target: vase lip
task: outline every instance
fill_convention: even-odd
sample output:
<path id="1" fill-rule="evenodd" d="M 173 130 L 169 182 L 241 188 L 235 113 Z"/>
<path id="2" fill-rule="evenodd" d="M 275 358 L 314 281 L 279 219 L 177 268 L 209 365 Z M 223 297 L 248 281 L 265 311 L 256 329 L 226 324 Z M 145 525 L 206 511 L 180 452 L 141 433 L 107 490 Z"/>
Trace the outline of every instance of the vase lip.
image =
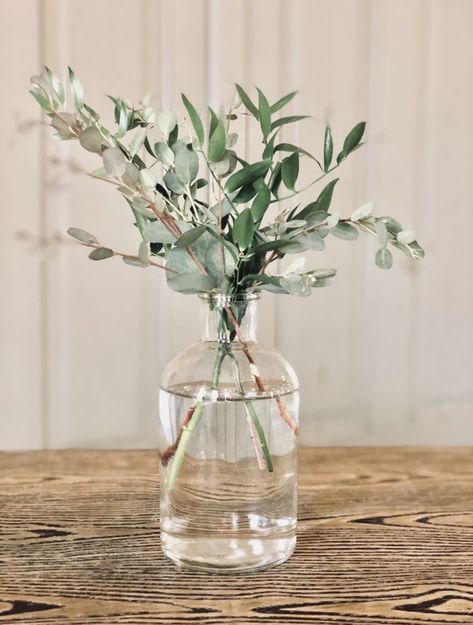
<path id="1" fill-rule="evenodd" d="M 220 292 L 202 292 L 197 294 L 199 298 L 207 302 L 220 305 L 225 305 L 233 303 L 256 301 L 261 298 L 261 291 L 257 290 L 253 290 L 251 291 L 247 291 L 231 294 Z"/>

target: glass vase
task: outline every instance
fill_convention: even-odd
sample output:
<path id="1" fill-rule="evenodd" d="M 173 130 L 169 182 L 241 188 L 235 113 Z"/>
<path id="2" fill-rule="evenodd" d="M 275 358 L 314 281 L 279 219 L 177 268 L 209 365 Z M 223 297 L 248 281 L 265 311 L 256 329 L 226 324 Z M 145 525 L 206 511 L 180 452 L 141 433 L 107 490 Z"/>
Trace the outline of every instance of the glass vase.
<path id="1" fill-rule="evenodd" d="M 177 564 L 217 572 L 248 572 L 283 562 L 292 554 L 296 543 L 297 481 L 296 437 L 298 424 L 298 382 L 294 370 L 277 350 L 261 346 L 256 339 L 256 312 L 259 294 L 251 293 L 235 297 L 212 295 L 199 296 L 204 315 L 202 340 L 192 345 L 173 358 L 163 372 L 160 393 L 160 419 L 163 443 L 160 450 L 161 516 L 161 543 L 164 553 Z"/>

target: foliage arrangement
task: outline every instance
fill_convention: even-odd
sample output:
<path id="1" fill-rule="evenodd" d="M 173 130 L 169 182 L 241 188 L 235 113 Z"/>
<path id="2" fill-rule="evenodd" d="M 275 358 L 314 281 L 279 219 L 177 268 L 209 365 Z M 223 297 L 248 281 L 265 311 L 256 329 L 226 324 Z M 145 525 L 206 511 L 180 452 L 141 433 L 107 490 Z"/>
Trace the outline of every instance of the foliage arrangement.
<path id="1" fill-rule="evenodd" d="M 173 111 L 164 111 L 157 115 L 147 100 L 135 105 L 121 98 L 109 96 L 114 106 L 115 126 L 111 129 L 105 127 L 99 114 L 85 102 L 82 85 L 69 67 L 69 84 L 74 106 L 73 112 L 65 109 L 66 91 L 61 81 L 46 66 L 40 76 L 32 77 L 32 94 L 49 118 L 58 139 L 77 140 L 84 149 L 101 157 L 101 167 L 89 175 L 115 186 L 129 206 L 140 240 L 137 253 L 124 255 L 99 242 L 95 236 L 79 228 L 69 228 L 68 233 L 86 247 L 93 248 L 88 257 L 96 261 L 121 256 L 126 263 L 139 267 L 159 267 L 165 271 L 168 285 L 178 292 L 221 294 L 230 298 L 249 291 L 262 289 L 277 293 L 306 296 L 313 288 L 328 285 L 336 274 L 334 269 L 305 269 L 300 257 L 282 273 L 269 273 L 276 259 L 312 250 L 323 251 L 328 236 L 349 240 L 357 239 L 361 230 L 375 235 L 379 244 L 374 261 L 381 269 L 390 269 L 393 261 L 391 248 L 397 248 L 413 259 L 421 259 L 424 253 L 411 230 L 406 230 L 391 216 L 374 217 L 371 203 L 359 207 L 348 217 L 341 217 L 330 209 L 333 194 L 339 178 L 331 178 L 315 196 L 311 189 L 339 168 L 349 156 L 363 145 L 365 122 L 358 123 L 347 134 L 341 147 L 336 151 L 330 126 L 325 127 L 322 155 L 318 158 L 297 145 L 281 141 L 278 136 L 286 126 L 304 119 L 304 115 L 285 115 L 281 112 L 297 94 L 293 91 L 271 104 L 260 88 L 253 99 L 237 84 L 235 103 L 220 115 L 210 108 L 206 124 L 188 97 L 181 95 L 188 117 L 181 123 Z M 256 162 L 247 162 L 237 150 L 238 135 L 232 130 L 232 122 L 241 115 L 250 116 L 261 134 L 261 154 Z M 169 479 L 171 485 L 175 479 L 190 435 L 203 412 L 203 401 L 197 400 L 186 416 L 178 438 L 163 455 L 164 462 L 174 457 Z M 273 470 L 263 430 L 251 402 L 247 401 L 248 422 L 260 466 Z M 238 337 L 250 364 L 253 356 L 238 331 L 243 313 L 225 305 L 222 309 L 222 324 L 229 329 L 229 343 Z M 216 389 L 223 359 L 233 355 L 227 344 L 222 344 L 217 353 L 211 388 Z M 310 160 L 316 172 L 312 181 L 302 186 L 299 182 L 299 167 L 302 159 Z M 280 398 L 276 398 L 281 416 L 295 432 L 295 427 Z M 235 385 L 243 392 L 235 359 Z M 310 195 L 308 203 L 300 202 L 299 195 Z M 264 383 L 254 374 L 258 388 L 264 389 Z"/>
<path id="2" fill-rule="evenodd" d="M 357 239 L 361 230 L 375 234 L 379 244 L 375 259 L 377 266 L 387 270 L 392 264 L 391 246 L 416 259 L 423 257 L 424 253 L 411 230 L 406 230 L 391 216 L 374 217 L 371 202 L 358 208 L 346 219 L 329 209 L 338 178 L 333 178 L 305 205 L 299 203 L 298 197 L 338 169 L 347 158 L 362 145 L 365 123 L 360 121 L 345 137 L 341 149 L 335 152 L 331 128 L 326 126 L 321 159 L 298 146 L 278 141 L 279 132 L 286 126 L 304 119 L 303 115 L 281 116 L 280 112 L 297 94 L 292 92 L 271 104 L 261 90 L 257 89 L 257 100 L 253 100 L 238 84 L 235 104 L 221 116 L 210 108 L 208 129 L 190 99 L 181 95 L 189 119 L 180 124 L 174 111 L 163 111 L 158 116 L 147 101 L 135 105 L 118 97 L 112 97 L 116 128 L 106 129 L 98 113 L 85 102 L 83 89 L 74 72 L 68 69 L 75 111 L 65 111 L 65 87 L 47 67 L 40 75 L 32 77 L 32 94 L 49 117 L 59 139 L 68 140 L 77 139 L 83 148 L 101 157 L 102 166 L 89 175 L 114 185 L 130 207 L 141 240 L 137 254 L 123 255 L 100 243 L 96 237 L 78 228 L 70 228 L 68 233 L 86 246 L 93 248 L 89 256 L 92 260 L 102 260 L 119 255 L 127 263 L 140 267 L 156 266 L 165 269 L 168 285 L 180 293 L 217 292 L 231 295 L 251 289 L 264 289 L 277 293 L 309 295 L 312 287 L 326 286 L 336 271 L 319 269 L 304 271 L 299 261 L 282 274 L 269 273 L 270 266 L 276 259 L 310 250 L 323 251 L 328 235 L 347 240 Z M 257 162 L 247 162 L 235 150 L 239 138 L 231 129 L 232 121 L 242 114 L 254 117 L 261 133 L 261 157 Z M 298 180 L 300 159 L 310 159 L 318 173 L 310 183 L 300 186 Z M 275 205 L 279 206 L 278 212 L 268 210 Z"/>

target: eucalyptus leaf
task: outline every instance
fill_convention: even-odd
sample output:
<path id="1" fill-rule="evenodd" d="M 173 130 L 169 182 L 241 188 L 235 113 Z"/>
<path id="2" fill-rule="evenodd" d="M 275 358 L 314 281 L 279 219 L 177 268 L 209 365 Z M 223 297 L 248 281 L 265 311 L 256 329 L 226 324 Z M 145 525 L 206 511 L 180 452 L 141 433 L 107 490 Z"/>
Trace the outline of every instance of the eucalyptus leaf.
<path id="1" fill-rule="evenodd" d="M 263 135 L 263 139 L 265 142 L 268 136 L 271 131 L 271 112 L 269 104 L 267 98 L 259 88 L 257 88 L 259 98 L 258 105 L 259 120 L 261 128 Z"/>
<path id="2" fill-rule="evenodd" d="M 245 185 L 251 184 L 266 174 L 271 164 L 270 160 L 264 160 L 246 166 L 231 175 L 227 181 L 225 187 L 228 192 L 233 192 Z"/>
<path id="3" fill-rule="evenodd" d="M 82 86 L 72 69 L 69 66 L 68 70 L 70 83 L 73 96 L 74 103 L 76 110 L 80 111 L 84 104 L 84 92 Z"/>
<path id="4" fill-rule="evenodd" d="M 119 148 L 114 147 L 105 149 L 102 155 L 103 163 L 105 169 L 108 175 L 114 177 L 121 177 L 125 173 L 126 167 L 126 159 L 122 151 Z"/>
<path id="5" fill-rule="evenodd" d="M 336 226 L 331 229 L 331 234 L 338 238 L 348 240 L 354 240 L 359 237 L 359 233 L 357 229 L 352 225 L 348 223 L 344 222 L 338 222 Z"/>
<path id="6" fill-rule="evenodd" d="M 140 170 L 136 166 L 131 163 L 126 163 L 125 167 L 125 171 L 122 176 L 122 180 L 127 186 L 131 187 L 135 186 L 140 180 Z"/>
<path id="7" fill-rule="evenodd" d="M 91 245 L 98 244 L 98 241 L 95 236 L 84 230 L 79 228 L 71 227 L 66 231 L 69 235 L 84 244 Z"/>
<path id="8" fill-rule="evenodd" d="M 164 111 L 159 114 L 158 120 L 158 126 L 162 133 L 167 137 L 168 137 L 175 128 L 177 124 L 177 119 L 175 111 Z"/>
<path id="9" fill-rule="evenodd" d="M 328 171 L 330 167 L 332 161 L 333 155 L 333 140 L 330 126 L 327 125 L 325 130 L 324 145 L 324 171 Z"/>
<path id="10" fill-rule="evenodd" d="M 189 246 L 193 244 L 196 240 L 206 232 L 206 225 L 202 225 L 194 228 L 191 228 L 185 232 L 177 239 L 176 243 L 176 247 L 180 248 L 184 248 Z"/>
<path id="11" fill-rule="evenodd" d="M 281 168 L 282 179 L 286 187 L 291 190 L 294 190 L 295 185 L 299 172 L 299 152 L 295 152 L 282 161 L 282 170 Z"/>
<path id="12" fill-rule="evenodd" d="M 141 169 L 139 173 L 140 179 L 141 184 L 144 189 L 155 189 L 157 183 L 157 179 L 156 175 L 153 170 L 145 168 L 146 169 Z"/>
<path id="13" fill-rule="evenodd" d="M 158 220 L 146 224 L 143 230 L 143 238 L 146 242 L 155 243 L 162 243 L 171 244 L 175 242 L 176 238 L 162 222 Z"/>
<path id="14" fill-rule="evenodd" d="M 176 155 L 175 160 L 175 172 L 179 179 L 186 185 L 190 185 L 197 175 L 199 168 L 199 161 L 196 153 L 194 151 L 187 149 L 180 150 Z"/>
<path id="15" fill-rule="evenodd" d="M 370 216 L 373 210 L 373 202 L 369 202 L 361 206 L 354 211 L 351 216 L 350 220 L 355 222 Z"/>
<path id="16" fill-rule="evenodd" d="M 239 84 L 235 84 L 238 94 L 247 110 L 257 119 L 259 119 L 259 113 L 258 109 L 245 91 Z"/>
<path id="17" fill-rule="evenodd" d="M 187 111 L 195 132 L 199 147 L 202 147 L 204 143 L 204 129 L 203 124 L 199 115 L 197 111 L 193 105 L 185 95 L 181 93 L 182 100 Z"/>
<path id="18" fill-rule="evenodd" d="M 270 202 L 270 190 L 265 184 L 264 187 L 259 189 L 257 194 L 252 203 L 251 208 L 251 212 L 255 223 L 259 223 L 262 219 L 265 213 L 269 206 Z"/>
<path id="19" fill-rule="evenodd" d="M 382 221 L 377 221 L 376 226 L 376 233 L 378 241 L 381 247 L 384 248 L 386 247 L 388 239 L 387 228 L 386 224 Z"/>
<path id="20" fill-rule="evenodd" d="M 314 212 L 321 211 L 325 211 L 327 212 L 330 206 L 333 194 L 334 188 L 340 178 L 336 178 L 328 183 L 319 195 L 316 201 L 308 205 L 297 214 L 297 218 L 301 219 L 305 219 L 309 215 Z"/>
<path id="21" fill-rule="evenodd" d="M 238 216 L 234 223 L 232 231 L 233 240 L 242 249 L 246 249 L 250 244 L 253 238 L 254 230 L 254 223 L 252 213 L 250 209 L 244 209 Z"/>
<path id="22" fill-rule="evenodd" d="M 132 140 L 130 144 L 129 149 L 130 157 L 135 156 L 142 147 L 146 138 L 147 131 L 147 127 L 140 127 L 137 131 Z"/>
<path id="23" fill-rule="evenodd" d="M 215 279 L 209 276 L 205 276 L 197 273 L 187 273 L 179 275 L 167 274 L 167 284 L 175 291 L 185 294 L 194 294 L 202 292 L 210 292 L 215 286 Z"/>
<path id="24" fill-rule="evenodd" d="M 296 96 L 298 92 L 297 91 L 293 91 L 277 100 L 270 108 L 271 109 L 271 113 L 275 113 L 285 106 Z"/>
<path id="25" fill-rule="evenodd" d="M 177 175 L 173 171 L 168 171 L 163 178 L 164 183 L 167 189 L 172 192 L 178 194 L 182 194 L 186 192 L 186 187 Z"/>
<path id="26" fill-rule="evenodd" d="M 412 230 L 400 230 L 402 231 L 398 232 L 396 237 L 398 242 L 402 244 L 407 245 L 415 241 L 416 237 L 416 233 Z"/>
<path id="27" fill-rule="evenodd" d="M 381 247 L 376 253 L 375 261 L 377 266 L 382 269 L 390 269 L 393 263 L 393 259 L 391 251 L 385 247 Z"/>
<path id="28" fill-rule="evenodd" d="M 87 128 L 80 133 L 79 137 L 79 141 L 82 147 L 88 151 L 95 153 L 100 153 L 104 139 L 100 132 L 96 127 L 92 126 Z"/>
<path id="29" fill-rule="evenodd" d="M 139 246 L 138 257 L 143 264 L 145 265 L 149 265 L 149 247 L 147 242 L 142 240 Z"/>
<path id="30" fill-rule="evenodd" d="M 289 116 L 281 118 L 272 122 L 271 130 L 274 130 L 284 125 L 297 122 L 307 118 L 310 116 L 302 115 L 295 115 L 293 116 Z"/>
<path id="31" fill-rule="evenodd" d="M 90 255 L 89 253 L 89 258 L 95 261 L 103 260 L 106 259 L 110 258 L 115 255 L 114 254 L 113 250 L 109 248 L 101 247 L 100 247 L 91 251 Z"/>
<path id="32" fill-rule="evenodd" d="M 212 109 L 209 109 L 211 116 L 211 122 L 209 138 L 208 155 L 208 160 L 212 163 L 220 160 L 224 156 L 226 149 L 226 136 L 225 129 L 221 121 Z"/>
<path id="33" fill-rule="evenodd" d="M 144 263 L 140 258 L 133 256 L 123 256 L 122 259 L 124 263 L 135 267 L 145 268 L 150 264 L 148 263 Z"/>
<path id="34" fill-rule="evenodd" d="M 173 165 L 175 156 L 173 151 L 166 143 L 162 142 L 157 142 L 154 146 L 154 150 L 157 158 L 165 167 L 169 167 Z"/>

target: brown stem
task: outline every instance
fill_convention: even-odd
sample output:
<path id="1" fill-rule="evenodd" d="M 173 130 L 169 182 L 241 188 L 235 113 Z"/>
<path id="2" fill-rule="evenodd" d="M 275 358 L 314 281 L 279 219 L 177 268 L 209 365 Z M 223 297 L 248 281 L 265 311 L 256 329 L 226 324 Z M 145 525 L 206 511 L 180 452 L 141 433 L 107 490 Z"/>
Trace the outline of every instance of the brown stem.
<path id="1" fill-rule="evenodd" d="M 149 264 L 156 267 L 163 269 L 163 270 L 171 273 L 178 274 L 178 272 L 172 269 L 166 267 L 166 266 L 151 260 L 148 260 Z M 123 253 L 112 250 L 115 256 L 119 256 L 123 258 L 128 258 L 136 260 L 140 260 L 138 256 Z M 98 249 L 104 247 L 103 245 L 99 244 L 93 244 L 85 243 L 81 242 L 81 245 L 91 248 Z"/>
<path id="2" fill-rule="evenodd" d="M 277 253 L 276 251 L 273 251 L 269 258 L 267 259 L 261 268 L 259 272 L 260 274 L 264 274 L 266 269 L 268 265 L 276 259 L 278 254 Z"/>
<path id="3" fill-rule="evenodd" d="M 189 423 L 193 415 L 195 408 L 195 404 L 189 408 L 175 441 L 160 455 L 162 465 L 166 466 L 171 459 L 175 453 L 180 442 L 184 429 Z"/>
<path id="4" fill-rule="evenodd" d="M 225 305 L 225 310 L 234 327 L 236 333 L 242 348 L 242 350 L 251 366 L 251 372 L 258 388 L 261 392 L 265 392 L 265 386 L 257 371 L 256 365 L 247 343 L 244 338 L 239 325 L 230 307 Z M 298 427 L 287 411 L 284 402 L 281 397 L 277 395 L 275 399 L 277 403 L 281 416 L 291 429 L 297 435 L 298 431 Z"/>

